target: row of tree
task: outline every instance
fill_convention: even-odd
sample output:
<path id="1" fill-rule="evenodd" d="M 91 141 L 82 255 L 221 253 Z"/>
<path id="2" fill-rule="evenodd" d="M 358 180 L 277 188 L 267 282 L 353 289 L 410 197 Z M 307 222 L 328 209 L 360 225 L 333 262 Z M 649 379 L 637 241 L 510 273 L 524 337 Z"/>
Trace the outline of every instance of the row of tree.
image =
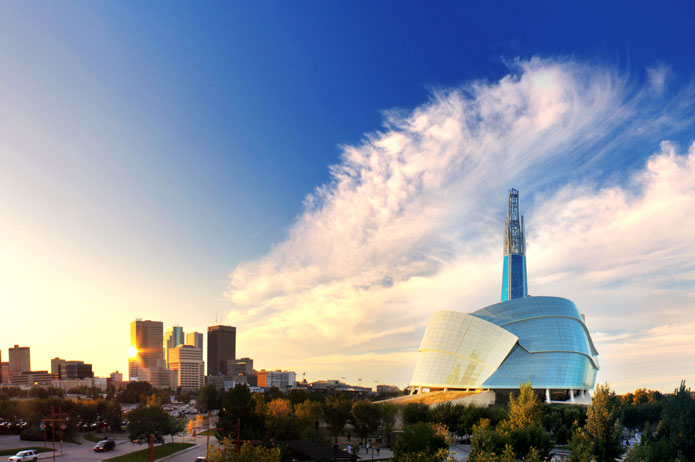
<path id="1" fill-rule="evenodd" d="M 351 401 L 341 395 L 327 397 L 324 402 L 312 400 L 307 397 L 302 401 L 297 400 L 302 396 L 275 397 L 259 394 L 252 394 L 245 385 L 238 385 L 229 391 L 219 393 L 217 403 L 207 402 L 208 408 L 219 407 L 218 424 L 221 436 L 235 438 L 239 424 L 240 438 L 244 440 L 288 440 L 300 438 L 309 439 L 321 439 L 319 428 L 322 422 L 335 442 L 348 423 L 352 424 L 357 437 L 364 439 L 380 434 L 389 435 L 396 421 L 397 408 L 389 404 L 378 405 L 366 400 Z"/>

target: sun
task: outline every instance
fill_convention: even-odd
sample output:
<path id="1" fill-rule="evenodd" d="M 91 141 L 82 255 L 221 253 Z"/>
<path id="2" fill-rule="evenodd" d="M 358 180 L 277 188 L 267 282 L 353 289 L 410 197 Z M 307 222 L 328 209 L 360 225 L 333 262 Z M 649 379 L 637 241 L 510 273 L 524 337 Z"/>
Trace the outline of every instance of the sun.
<path id="1" fill-rule="evenodd" d="M 129 353 L 129 358 L 134 358 L 137 356 L 138 352 L 137 348 L 132 346 L 130 346 L 128 351 Z"/>

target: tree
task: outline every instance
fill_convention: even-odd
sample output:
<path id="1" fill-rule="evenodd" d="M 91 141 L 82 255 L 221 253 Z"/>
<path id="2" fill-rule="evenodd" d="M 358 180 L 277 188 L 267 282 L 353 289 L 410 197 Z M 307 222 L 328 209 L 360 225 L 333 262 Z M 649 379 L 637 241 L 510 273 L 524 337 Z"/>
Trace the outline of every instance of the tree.
<path id="1" fill-rule="evenodd" d="M 525 382 L 521 385 L 518 397 L 510 394 L 509 403 L 509 411 L 505 427 L 510 430 L 524 428 L 532 425 L 541 426 L 541 414 L 540 403 L 537 396 L 529 382 Z"/>
<path id="2" fill-rule="evenodd" d="M 281 462 L 281 451 L 277 448 L 266 448 L 262 446 L 256 446 L 249 444 L 243 444 L 240 449 L 239 453 L 237 453 L 235 441 L 231 439 L 224 439 L 219 447 L 211 448 L 209 457 L 206 459 L 210 462 Z"/>
<path id="3" fill-rule="evenodd" d="M 122 409 L 120 404 L 116 399 L 112 398 L 106 402 L 106 407 L 104 413 L 104 418 L 108 426 L 112 432 L 118 432 L 121 430 L 122 416 Z"/>
<path id="4" fill-rule="evenodd" d="M 119 393 L 119 400 L 123 403 L 135 404 L 136 403 L 144 403 L 148 396 L 153 393 L 153 388 L 149 382 L 139 381 L 132 381 L 127 384 L 126 388 Z"/>
<path id="5" fill-rule="evenodd" d="M 147 442 L 150 434 L 153 434 L 156 442 L 163 443 L 164 436 L 176 434 L 183 430 L 183 423 L 180 423 L 166 412 L 159 406 L 148 406 L 140 405 L 129 413 L 129 421 L 127 429 L 129 440 L 134 441 Z"/>
<path id="6" fill-rule="evenodd" d="M 204 412 L 208 412 L 212 410 L 216 410 L 220 408 L 220 393 L 214 384 L 211 383 L 206 385 L 201 388 L 199 393 L 197 402 L 197 406 L 200 410 Z"/>
<path id="7" fill-rule="evenodd" d="M 256 412 L 256 402 L 253 398 L 248 387 L 244 384 L 237 384 L 234 388 L 223 394 L 221 402 L 222 408 L 218 415 L 218 425 L 221 429 L 220 432 L 223 436 L 228 437 L 236 436 L 237 430 L 237 421 L 240 421 L 240 437 L 245 440 L 252 439 L 262 439 L 265 428 L 263 416 Z"/>
<path id="8" fill-rule="evenodd" d="M 380 409 L 376 405 L 366 400 L 359 400 L 354 403 L 352 407 L 351 420 L 359 436 L 363 439 L 367 438 L 378 429 L 380 421 Z"/>
<path id="9" fill-rule="evenodd" d="M 401 456 L 399 460 L 401 462 L 449 462 L 449 461 L 453 462 L 456 460 L 454 458 L 450 457 L 448 451 L 445 449 L 441 449 L 433 454 L 424 451 L 415 453 L 407 453 Z"/>
<path id="10" fill-rule="evenodd" d="M 323 411 L 325 420 L 331 434 L 334 438 L 335 444 L 337 444 L 337 437 L 340 432 L 345 426 L 351 414 L 351 403 L 342 395 L 328 397 L 325 401 Z"/>
<path id="11" fill-rule="evenodd" d="M 469 459 L 470 462 L 483 462 L 491 460 L 495 460 L 496 454 L 503 453 L 509 445 L 505 438 L 490 425 L 490 419 L 481 419 L 479 423 L 473 426 L 471 444 L 471 451 Z"/>
<path id="12" fill-rule="evenodd" d="M 680 387 L 674 391 L 674 396 L 667 401 L 664 406 L 662 419 L 657 429 L 656 439 L 660 440 L 666 440 L 682 455 L 687 462 L 691 462 L 695 461 L 695 397 L 688 387 L 687 389 L 684 381 L 682 381 Z"/>
<path id="13" fill-rule="evenodd" d="M 417 453 L 424 453 L 432 455 L 436 454 L 441 449 L 447 449 L 448 445 L 445 439 L 441 434 L 439 436 L 431 424 L 423 422 L 419 422 L 411 425 L 406 426 L 403 432 L 396 440 L 393 445 L 394 461 L 398 462 L 404 459 L 406 454 Z"/>
<path id="14" fill-rule="evenodd" d="M 295 405 L 294 409 L 297 426 L 302 437 L 306 439 L 312 439 L 314 436 L 314 428 L 317 421 L 321 414 L 321 407 L 320 403 L 308 399 L 303 402 Z"/>
<path id="15" fill-rule="evenodd" d="M 391 445 L 391 434 L 394 428 L 399 410 L 398 406 L 388 403 L 381 403 L 379 406 L 380 413 L 380 417 L 381 429 L 382 433 L 386 438 L 387 445 Z"/>
<path id="16" fill-rule="evenodd" d="M 430 421 L 430 413 L 429 408 L 427 405 L 420 403 L 408 403 L 403 409 L 403 421 L 406 425 L 410 424 L 414 424 L 420 422 L 426 422 Z"/>
<path id="17" fill-rule="evenodd" d="M 594 393 L 592 403 L 587 412 L 587 420 L 584 430 L 585 434 L 591 445 L 591 451 L 597 462 L 604 462 L 613 461 L 624 452 L 621 443 L 621 438 L 622 428 L 619 418 L 619 402 L 614 392 L 613 393 L 607 384 L 602 386 L 598 385 Z"/>
<path id="18" fill-rule="evenodd" d="M 593 459 L 592 449 L 589 441 L 581 430 L 577 429 L 574 433 L 569 443 L 570 453 L 569 462 L 591 462 Z"/>
<path id="19" fill-rule="evenodd" d="M 285 440 L 293 439 L 296 434 L 295 427 L 295 420 L 291 403 L 288 399 L 280 398 L 272 400 L 268 405 L 266 417 L 267 419 L 267 428 L 271 438 Z"/>

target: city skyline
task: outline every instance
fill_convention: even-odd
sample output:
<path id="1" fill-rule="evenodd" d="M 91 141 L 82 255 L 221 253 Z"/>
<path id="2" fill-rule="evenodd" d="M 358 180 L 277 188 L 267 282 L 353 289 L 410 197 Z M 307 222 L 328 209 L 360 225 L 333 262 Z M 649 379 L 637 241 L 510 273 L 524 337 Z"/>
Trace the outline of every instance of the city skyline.
<path id="1" fill-rule="evenodd" d="M 523 192 L 528 286 L 538 295 L 567 297 L 584 313 L 602 363 L 597 379 L 622 393 L 642 386 L 670 392 L 682 379 L 695 383 L 695 364 L 686 353 L 695 347 L 692 200 L 695 193 L 695 62 L 691 57 L 693 8 L 621 5 L 509 5 L 501 18 L 495 5 L 429 5 L 408 1 L 395 11 L 392 4 L 231 4 L 213 2 L 198 9 L 177 1 L 164 5 L 7 3 L 0 5 L 0 96 L 0 289 L 2 360 L 12 345 L 31 346 L 32 370 L 49 370 L 52 357 L 85 361 L 100 378 L 116 370 L 128 376 L 129 323 L 140 317 L 202 333 L 219 324 L 237 327 L 236 357 L 252 357 L 260 367 L 306 372 L 308 380 L 345 378 L 349 383 L 406 385 L 417 360 L 417 349 L 431 315 L 441 309 L 467 312 L 499 301 L 500 233 L 507 208 L 498 198 L 513 186 Z"/>

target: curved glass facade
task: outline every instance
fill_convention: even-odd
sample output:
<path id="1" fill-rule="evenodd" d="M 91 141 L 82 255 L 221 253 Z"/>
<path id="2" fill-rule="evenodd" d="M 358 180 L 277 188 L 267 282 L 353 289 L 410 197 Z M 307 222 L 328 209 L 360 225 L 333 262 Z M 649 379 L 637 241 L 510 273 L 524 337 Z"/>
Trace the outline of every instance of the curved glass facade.
<path id="1" fill-rule="evenodd" d="M 506 330 L 489 322 L 471 315 L 450 311 L 439 311 L 434 314 L 427 327 L 419 352 L 418 362 L 411 382 L 422 386 L 448 388 L 480 388 L 483 384 L 497 369 L 517 341 L 517 337 Z"/>
<path id="2" fill-rule="evenodd" d="M 527 380 L 535 388 L 566 389 L 593 389 L 598 368 L 597 353 L 581 316 L 572 301 L 556 297 L 523 297 L 489 306 L 469 314 L 446 311 L 435 312 L 427 328 L 419 353 L 418 363 L 410 385 L 434 388 L 485 388 L 500 389 L 517 388 Z"/>

